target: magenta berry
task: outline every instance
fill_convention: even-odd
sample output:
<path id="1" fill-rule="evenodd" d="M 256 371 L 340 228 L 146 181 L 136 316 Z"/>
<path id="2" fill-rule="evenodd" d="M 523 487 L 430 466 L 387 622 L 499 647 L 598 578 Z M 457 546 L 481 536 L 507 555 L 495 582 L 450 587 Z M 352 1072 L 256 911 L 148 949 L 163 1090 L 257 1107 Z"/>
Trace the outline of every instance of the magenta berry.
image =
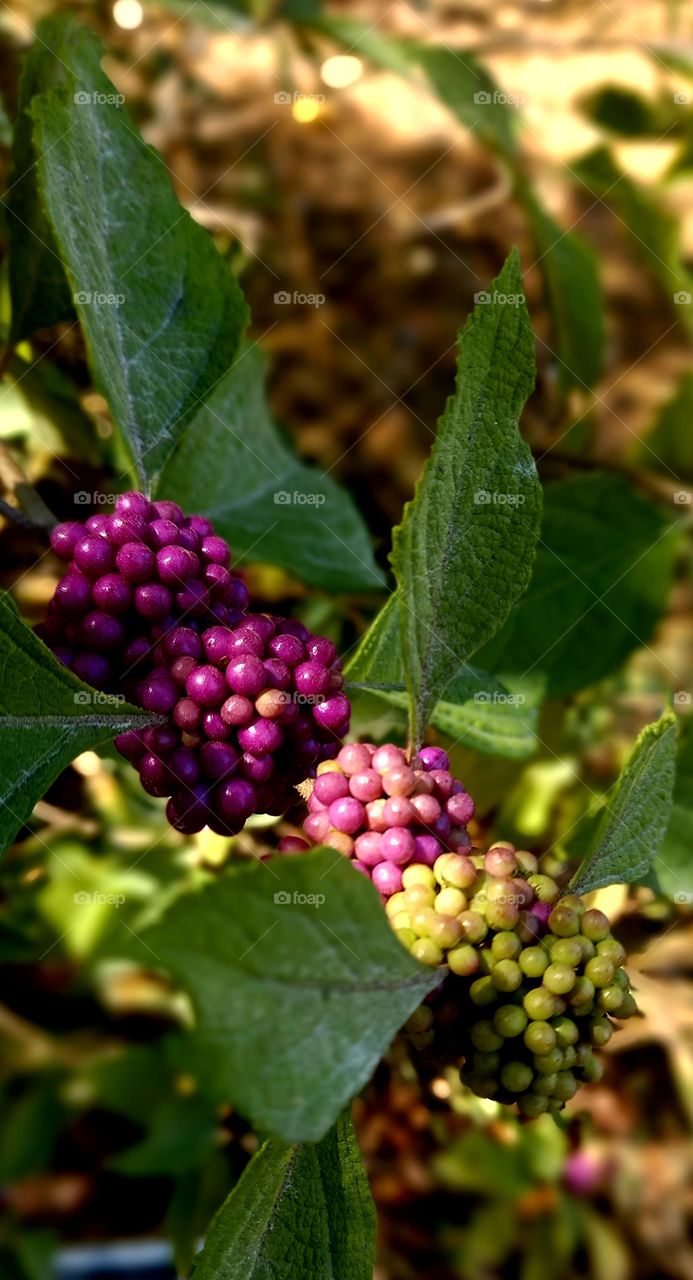
<path id="1" fill-rule="evenodd" d="M 443 810 L 456 786 L 456 794 L 466 798 L 467 794 L 447 771 L 422 768 L 421 754 L 411 766 L 403 749 L 392 744 L 376 747 L 369 744 L 348 744 L 340 748 L 333 763 L 320 765 L 310 805 L 311 813 L 304 826 L 305 833 L 314 842 L 330 842 L 330 831 L 353 839 L 352 855 L 363 873 L 370 875 L 384 897 L 398 891 L 402 872 L 414 861 L 430 868 L 444 850 L 467 849 L 471 842 L 465 827 Z M 439 765 L 447 762 L 447 757 L 436 748 L 429 757 L 429 763 Z M 382 864 L 390 868 L 375 875 L 375 868 Z M 312 708 L 317 721 L 322 703 Z M 472 880 L 477 874 L 470 862 Z"/>
<path id="2" fill-rule="evenodd" d="M 182 834 L 193 834 L 206 825 L 224 835 L 236 833 L 254 811 L 281 813 L 295 796 L 294 787 L 337 753 L 351 714 L 334 645 L 294 620 L 247 614 L 248 590 L 232 572 L 230 548 L 205 516 L 186 516 L 176 503 L 131 492 L 117 498 L 114 515 L 91 516 L 85 523 L 68 522 L 52 531 L 52 547 L 67 567 L 39 633 L 65 664 L 90 685 L 120 693 L 166 721 L 141 735 L 119 735 L 116 746 L 139 769 L 144 789 L 154 796 L 168 796 L 167 816 Z M 324 784 L 327 805 L 339 799 L 354 801 L 358 822 L 365 821 L 365 811 L 343 778 Z M 366 793 L 379 794 L 371 779 Z"/>

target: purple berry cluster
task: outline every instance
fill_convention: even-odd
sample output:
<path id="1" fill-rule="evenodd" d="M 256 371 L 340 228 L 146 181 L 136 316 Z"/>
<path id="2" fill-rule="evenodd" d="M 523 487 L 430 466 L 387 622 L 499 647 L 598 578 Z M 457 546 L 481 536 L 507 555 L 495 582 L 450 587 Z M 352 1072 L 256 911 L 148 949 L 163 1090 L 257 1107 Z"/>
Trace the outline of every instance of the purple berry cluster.
<path id="1" fill-rule="evenodd" d="M 113 515 L 93 514 L 83 523 L 73 521 L 57 525 L 50 534 L 53 551 L 69 567 L 55 589 L 46 620 L 36 632 L 75 674 L 96 688 L 113 690 L 135 699 L 137 682 L 152 663 L 152 650 L 157 641 L 184 619 L 194 629 L 215 624 L 234 627 L 242 618 L 249 602 L 246 585 L 230 571 L 231 555 L 226 541 L 215 534 L 212 522 L 201 516 L 186 517 L 178 505 L 170 501 L 151 501 L 142 493 L 132 492 L 118 496 Z"/>
<path id="2" fill-rule="evenodd" d="M 451 776 L 448 754 L 433 745 L 422 748 L 417 758 L 409 765 L 404 750 L 394 745 L 350 744 L 342 747 L 335 759 L 319 764 L 304 830 L 311 843 L 331 845 L 353 859 L 356 867 L 365 874 L 386 899 L 401 890 L 404 869 L 413 863 L 432 867 L 443 852 L 465 853 L 472 843 L 465 827 L 475 811 L 473 801 L 460 782 Z"/>
<path id="3" fill-rule="evenodd" d="M 350 704 L 341 690 L 343 679 L 333 642 L 313 635 L 299 622 L 266 615 L 246 615 L 238 626 L 174 627 L 154 646 L 155 666 L 138 683 L 135 700 L 148 710 L 167 714 L 167 724 L 121 735 L 114 741 L 118 750 L 137 768 L 143 788 L 151 795 L 169 798 L 166 813 L 173 828 L 190 835 L 206 826 L 223 835 L 236 834 L 254 812 L 281 813 L 289 806 L 293 787 L 336 754 L 349 724 Z"/>

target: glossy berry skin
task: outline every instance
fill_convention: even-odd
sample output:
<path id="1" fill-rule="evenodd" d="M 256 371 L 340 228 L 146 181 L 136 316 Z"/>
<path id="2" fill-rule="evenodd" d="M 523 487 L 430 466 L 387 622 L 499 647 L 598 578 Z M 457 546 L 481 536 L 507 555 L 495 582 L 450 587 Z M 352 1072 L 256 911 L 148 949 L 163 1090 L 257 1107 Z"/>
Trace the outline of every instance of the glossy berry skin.
<path id="1" fill-rule="evenodd" d="M 67 569 L 56 588 L 46 622 L 36 629 L 63 662 L 85 678 L 88 671 L 101 687 L 137 700 L 137 681 L 158 663 L 154 651 L 162 636 L 171 637 L 180 630 L 184 633 L 176 656 L 203 657 L 199 632 L 215 623 L 224 630 L 241 622 L 248 602 L 247 587 L 230 572 L 230 550 L 205 518 L 187 518 L 177 504 L 166 501 L 152 503 L 141 493 L 119 495 L 113 515 L 91 515 L 85 524 L 70 520 L 51 531 L 51 547 Z M 89 654 L 108 653 L 108 664 L 88 661 Z M 110 615 L 118 624 L 98 622 L 95 615 Z M 80 623 L 78 630 L 68 630 L 72 622 Z M 300 640 L 301 657 L 308 656 Z M 185 637 L 195 637 L 191 645 Z"/>
<path id="2" fill-rule="evenodd" d="M 613 1030 L 610 1018 L 621 1019 L 637 1012 L 625 971 L 619 967 L 624 951 L 611 936 L 607 918 L 600 912 L 586 911 L 580 899 L 560 896 L 560 889 L 550 877 L 536 875 L 534 857 L 505 843 L 493 846 L 484 856 L 473 849 L 469 857 L 441 853 L 431 868 L 414 862 L 404 870 L 402 888 L 387 898 L 386 912 L 402 943 L 423 963 L 449 965 L 449 976 L 429 998 L 433 1019 L 425 1044 L 439 1069 L 441 1059 L 462 1058 L 461 1079 L 473 1092 L 517 1106 L 527 1118 L 562 1109 L 582 1085 L 599 1080 L 602 1070 L 593 1050 L 607 1042 Z M 494 908 L 512 893 L 522 903 L 515 927 L 496 928 Z M 463 929 L 465 942 L 449 945 L 455 923 Z M 369 851 L 360 836 L 356 855 L 367 863 Z M 434 1014 L 438 1004 L 444 1017 L 439 1026 Z M 434 934 L 440 957 L 429 944 Z M 447 923 L 433 928 L 436 915 Z M 548 906 L 547 914 L 537 913 L 538 906 Z M 545 900 L 537 903 L 537 889 Z"/>
<path id="3" fill-rule="evenodd" d="M 311 813 L 303 830 L 314 843 L 331 843 L 360 863 L 359 869 L 372 880 L 385 899 L 398 891 L 399 871 L 416 862 L 432 865 L 444 850 L 467 849 L 472 844 L 466 830 L 447 812 L 452 800 L 464 799 L 466 813 L 473 813 L 473 803 L 461 784 L 439 766 L 450 763 L 441 748 L 424 748 L 416 761 L 409 765 L 403 749 L 391 743 L 376 747 L 368 743 L 345 744 L 334 759 L 318 766 L 318 775 L 309 805 Z M 314 659 L 295 668 L 295 676 L 304 689 L 311 683 L 321 653 L 330 652 L 313 644 Z M 324 702 L 314 708 L 315 719 L 319 721 Z M 376 875 L 376 868 L 382 864 L 386 869 Z M 426 953 L 434 956 L 433 948 L 425 948 Z M 439 773 L 432 777 L 434 765 Z"/>

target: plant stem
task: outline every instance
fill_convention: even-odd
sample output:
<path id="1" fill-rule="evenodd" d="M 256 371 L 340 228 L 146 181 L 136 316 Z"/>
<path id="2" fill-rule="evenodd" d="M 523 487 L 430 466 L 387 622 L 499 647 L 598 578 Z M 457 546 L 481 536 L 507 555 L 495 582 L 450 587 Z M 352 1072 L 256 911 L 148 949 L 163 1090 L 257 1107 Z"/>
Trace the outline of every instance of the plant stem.
<path id="1" fill-rule="evenodd" d="M 25 527 L 33 527 L 45 530 L 51 529 L 56 523 L 56 518 L 30 483 L 4 444 L 0 444 L 0 483 L 10 497 L 15 498 L 15 503 L 3 502 L 3 512 Z M 17 517 L 17 507 L 24 513 L 24 519 Z"/>

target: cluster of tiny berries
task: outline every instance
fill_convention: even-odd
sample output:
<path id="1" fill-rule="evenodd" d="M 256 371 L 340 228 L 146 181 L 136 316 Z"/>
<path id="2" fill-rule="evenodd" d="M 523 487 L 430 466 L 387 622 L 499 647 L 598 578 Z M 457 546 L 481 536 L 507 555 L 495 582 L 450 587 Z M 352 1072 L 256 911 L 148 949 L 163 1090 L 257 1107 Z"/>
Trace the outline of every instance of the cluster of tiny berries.
<path id="1" fill-rule="evenodd" d="M 126 493 L 117 499 L 114 513 L 56 526 L 50 537 L 54 551 L 69 567 L 56 588 L 47 618 L 37 631 L 64 664 L 92 686 L 118 693 L 164 719 L 162 723 L 119 735 L 114 745 L 137 768 L 142 786 L 150 795 L 169 798 L 166 813 L 173 828 L 190 835 L 207 825 L 220 834 L 236 834 L 254 812 L 281 813 L 290 805 L 293 787 L 314 773 L 317 765 L 334 757 L 349 726 L 350 710 L 334 645 L 291 619 L 247 614 L 248 593 L 244 583 L 230 572 L 230 548 L 204 516 L 186 517 L 175 502 L 151 502 L 141 493 Z"/>
<path id="2" fill-rule="evenodd" d="M 84 522 L 71 521 L 57 525 L 51 532 L 51 548 L 69 567 L 57 585 L 45 621 L 36 631 L 63 663 L 88 684 L 135 698 L 137 681 L 150 666 L 153 645 L 184 617 L 194 627 L 213 624 L 234 625 L 241 620 L 248 604 L 248 590 L 242 580 L 230 572 L 231 555 L 226 540 L 216 535 L 211 521 L 200 516 L 185 517 L 179 505 L 170 501 L 152 502 L 142 493 L 132 492 L 118 496 L 112 515 L 94 514 Z"/>
<path id="3" fill-rule="evenodd" d="M 167 724 L 117 737 L 116 748 L 138 768 L 142 785 L 151 795 L 170 796 L 166 811 L 170 824 L 187 835 L 208 826 L 220 834 L 236 834 L 253 813 L 282 813 L 289 805 L 293 788 L 334 755 L 349 724 L 350 704 L 341 690 L 342 678 L 335 648 L 329 640 L 311 635 L 302 624 L 283 618 L 249 615 L 236 627 L 212 626 L 198 633 L 185 625 L 173 628 L 155 648 L 156 666 L 138 687 L 138 700 L 143 706 L 167 711 Z"/>
<path id="4" fill-rule="evenodd" d="M 388 900 L 386 911 L 400 939 L 420 961 L 434 965 L 445 962 L 453 976 L 411 1019 L 407 1030 L 418 1049 L 445 1042 L 448 1051 L 465 1060 L 460 1077 L 477 1095 L 517 1105 L 528 1118 L 561 1109 L 583 1083 L 598 1081 L 603 1071 L 594 1051 L 608 1042 L 613 1031 L 612 1018 L 625 1019 L 637 1011 L 623 964 L 626 952 L 611 934 L 608 918 L 573 895 L 561 895 L 555 880 L 539 873 L 535 856 L 499 842 L 484 855 L 441 854 L 433 867 L 411 864 L 403 874 L 403 889 Z"/>
<path id="5" fill-rule="evenodd" d="M 401 890 L 410 867 L 416 864 L 430 869 L 444 851 L 468 850 L 472 843 L 465 827 L 475 811 L 473 801 L 460 782 L 453 778 L 447 754 L 440 747 L 426 746 L 410 766 L 403 749 L 389 743 L 380 747 L 362 743 L 343 746 L 336 758 L 320 765 L 309 802 L 310 814 L 303 827 L 311 843 L 329 845 L 353 858 L 355 866 L 370 879 L 386 900 Z"/>

